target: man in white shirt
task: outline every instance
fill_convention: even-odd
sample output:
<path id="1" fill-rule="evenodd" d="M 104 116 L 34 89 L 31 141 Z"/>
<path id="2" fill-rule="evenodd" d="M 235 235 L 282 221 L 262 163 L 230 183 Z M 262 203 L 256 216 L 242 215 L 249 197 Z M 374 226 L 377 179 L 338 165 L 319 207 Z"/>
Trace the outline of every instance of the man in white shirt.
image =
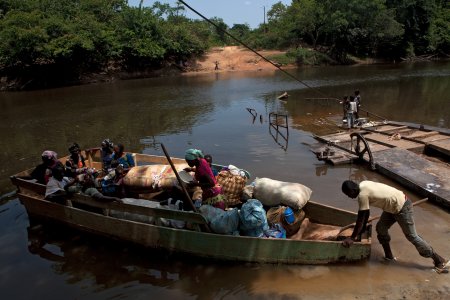
<path id="1" fill-rule="evenodd" d="M 377 237 L 384 250 L 386 260 L 396 260 L 392 253 L 389 242 L 391 238 L 388 232 L 389 228 L 396 222 L 399 224 L 406 238 L 414 245 L 421 256 L 433 259 L 435 268 L 438 273 L 448 273 L 449 262 L 436 253 L 430 245 L 418 235 L 415 228 L 413 216 L 412 203 L 403 192 L 385 184 L 369 181 L 364 181 L 358 183 L 348 180 L 342 184 L 342 192 L 351 198 L 357 198 L 359 206 L 358 215 L 355 228 L 350 238 L 345 239 L 342 244 L 346 247 L 350 247 L 363 231 L 367 223 L 370 213 L 370 205 L 381 208 L 383 212 L 376 226 Z"/>

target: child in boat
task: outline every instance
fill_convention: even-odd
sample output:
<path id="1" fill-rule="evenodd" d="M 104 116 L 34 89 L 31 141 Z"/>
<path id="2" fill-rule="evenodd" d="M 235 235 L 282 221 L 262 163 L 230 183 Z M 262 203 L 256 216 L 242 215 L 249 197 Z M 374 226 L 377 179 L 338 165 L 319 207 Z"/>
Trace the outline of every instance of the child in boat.
<path id="1" fill-rule="evenodd" d="M 66 178 L 64 178 L 64 171 L 63 167 L 59 166 L 52 170 L 52 174 L 48 181 L 46 185 L 45 198 L 50 201 L 59 203 L 63 204 L 67 196 L 67 189 L 79 180 L 76 178 L 70 181 Z"/>
<path id="2" fill-rule="evenodd" d="M 210 154 L 206 154 L 205 156 L 204 154 L 204 158 L 208 163 L 211 169 L 214 176 L 217 177 L 218 173 L 218 171 L 213 168 L 212 165 L 212 156 Z"/>

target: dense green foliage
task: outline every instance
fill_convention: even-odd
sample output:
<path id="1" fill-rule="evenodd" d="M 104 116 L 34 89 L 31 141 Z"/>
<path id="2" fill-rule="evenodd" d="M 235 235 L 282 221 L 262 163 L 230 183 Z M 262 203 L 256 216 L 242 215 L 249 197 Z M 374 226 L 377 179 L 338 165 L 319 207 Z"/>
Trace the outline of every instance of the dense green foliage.
<path id="1" fill-rule="evenodd" d="M 293 0 L 291 5 L 286 6 L 280 2 L 274 5 L 268 13 L 268 26 L 261 25 L 247 41 L 256 47 L 265 48 L 307 47 L 327 53 L 335 60 L 342 63 L 347 61 L 348 53 L 358 57 L 368 57 L 397 58 L 428 54 L 449 54 L 450 46 L 450 6 L 449 1 L 439 0 Z M 308 53 L 304 51 L 298 51 L 300 60 Z"/>
<path id="2" fill-rule="evenodd" d="M 6 76 L 10 79 L 33 80 L 64 82 L 77 79 L 81 74 L 112 69 L 131 71 L 158 68 L 164 63 L 184 61 L 193 55 L 198 55 L 207 50 L 215 37 L 215 32 L 208 23 L 187 19 L 183 14 L 184 7 L 172 7 L 157 2 L 151 7 L 130 7 L 126 0 L 0 0 L 0 76 Z"/>
<path id="3" fill-rule="evenodd" d="M 173 63 L 178 64 L 202 53 L 212 46 L 239 44 L 223 32 L 226 30 L 249 45 L 259 49 L 289 49 L 284 60 L 302 63 L 325 63 L 331 61 L 345 63 L 349 56 L 389 58 L 393 59 L 435 54 L 447 56 L 450 52 L 450 3 L 444 0 L 294 0 L 287 6 L 279 2 L 272 6 L 267 15 L 268 23 L 253 30 L 246 24 L 235 24 L 230 27 L 220 18 L 211 19 L 218 27 L 211 26 L 208 22 L 186 18 L 183 6 L 178 5 L 174 7 L 155 1 L 151 7 L 135 7 L 130 7 L 125 0 L 0 0 L 0 77 L 7 76 L 9 80 L 32 81 L 52 82 L 58 84 L 69 81 L 76 81 L 83 74 L 95 72 L 122 71 L 142 71 L 155 69 Z"/>

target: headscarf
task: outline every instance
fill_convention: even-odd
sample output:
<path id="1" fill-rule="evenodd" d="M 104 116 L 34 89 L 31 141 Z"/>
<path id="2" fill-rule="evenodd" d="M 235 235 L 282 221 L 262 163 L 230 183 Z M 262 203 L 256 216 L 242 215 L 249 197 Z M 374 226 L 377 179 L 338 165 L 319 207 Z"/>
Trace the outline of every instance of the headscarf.
<path id="1" fill-rule="evenodd" d="M 188 160 L 195 160 L 199 158 L 203 158 L 204 156 L 201 150 L 195 149 L 187 149 L 185 153 L 185 159 Z"/>
<path id="2" fill-rule="evenodd" d="M 45 158 L 49 160 L 57 160 L 57 153 L 53 151 L 49 150 L 47 150 L 43 152 L 41 156 L 43 157 L 41 158 Z"/>

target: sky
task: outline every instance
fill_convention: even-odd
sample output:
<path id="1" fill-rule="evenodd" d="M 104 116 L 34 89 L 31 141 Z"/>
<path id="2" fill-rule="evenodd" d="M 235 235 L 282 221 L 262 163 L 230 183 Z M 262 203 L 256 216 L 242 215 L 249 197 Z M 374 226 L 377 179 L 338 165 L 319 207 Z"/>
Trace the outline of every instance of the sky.
<path id="1" fill-rule="evenodd" d="M 272 6 L 274 4 L 281 1 L 284 5 L 290 5 L 293 0 L 183 0 L 189 5 L 208 18 L 217 17 L 222 18 L 227 25 L 231 27 L 234 24 L 240 24 L 247 23 L 252 28 L 256 28 L 259 24 L 263 23 L 264 17 L 264 5 L 265 7 L 266 13 Z M 186 8 L 185 14 L 188 18 L 195 19 L 201 18 Z M 159 2 L 169 4 L 173 7 L 177 0 L 159 0 Z M 152 6 L 155 1 L 153 0 L 144 0 L 144 6 Z M 129 4 L 136 7 L 139 3 L 139 0 L 128 0 Z"/>

